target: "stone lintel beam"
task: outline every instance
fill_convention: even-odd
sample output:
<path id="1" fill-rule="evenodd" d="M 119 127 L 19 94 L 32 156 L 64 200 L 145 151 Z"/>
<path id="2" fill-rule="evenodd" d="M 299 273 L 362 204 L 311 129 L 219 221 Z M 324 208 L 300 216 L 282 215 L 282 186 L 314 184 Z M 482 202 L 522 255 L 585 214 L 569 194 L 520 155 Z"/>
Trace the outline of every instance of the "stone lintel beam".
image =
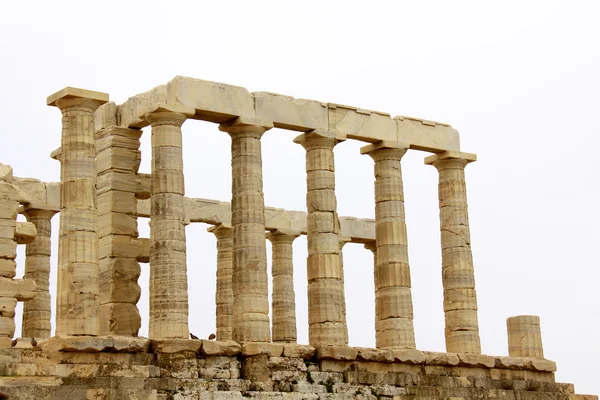
<path id="1" fill-rule="evenodd" d="M 427 165 L 433 165 L 436 161 L 452 159 L 462 159 L 467 161 L 467 163 L 477 161 L 477 157 L 476 154 L 456 151 L 444 151 L 444 152 L 432 155 L 425 158 L 424 163 Z"/>
<path id="2" fill-rule="evenodd" d="M 230 203 L 207 199 L 197 198 L 185 198 L 185 205 L 186 219 L 193 223 L 205 223 L 213 225 L 226 224 L 231 224 L 231 212 Z M 265 207 L 265 227 L 267 231 L 284 230 L 289 230 L 306 234 L 307 228 L 306 212 L 300 211 L 290 211 L 279 208 Z M 367 243 L 375 240 L 375 225 L 373 219 L 364 219 L 346 216 L 339 217 L 341 234 L 350 238 L 352 243 Z M 137 212 L 137 216 L 146 218 L 150 217 L 150 204 L 148 200 L 138 201 Z"/>
<path id="3" fill-rule="evenodd" d="M 188 118 L 203 120 L 216 123 L 223 123 L 239 117 L 272 121 L 274 126 L 278 128 L 302 132 L 320 129 L 334 131 L 353 139 L 374 143 L 382 140 L 401 141 L 406 142 L 410 148 L 438 153 L 448 150 L 456 151 L 460 149 L 459 133 L 447 124 L 410 117 L 400 116 L 392 118 L 389 113 L 362 109 L 357 107 L 305 99 L 296 99 L 292 97 L 268 92 L 250 92 L 243 87 L 179 76 L 165 84 L 132 97 L 117 107 L 117 119 L 122 127 L 141 128 L 148 125 L 143 117 L 146 113 L 151 112 L 159 105 L 177 105 L 187 107 L 195 111 Z"/>
<path id="4" fill-rule="evenodd" d="M 47 210 L 49 211 L 60 212 L 60 182 L 43 182 L 39 180 L 30 178 L 22 178 L 14 177 L 11 183 L 21 190 L 29 200 L 28 204 L 21 207 L 20 212 L 30 209 Z"/>

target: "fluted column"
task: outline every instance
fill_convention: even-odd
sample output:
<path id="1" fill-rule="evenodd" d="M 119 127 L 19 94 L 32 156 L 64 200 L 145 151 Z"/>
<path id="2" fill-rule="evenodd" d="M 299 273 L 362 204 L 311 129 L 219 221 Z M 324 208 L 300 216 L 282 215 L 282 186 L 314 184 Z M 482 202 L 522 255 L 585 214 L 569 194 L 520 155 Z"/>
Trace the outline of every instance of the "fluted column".
<path id="1" fill-rule="evenodd" d="M 152 188 L 151 201 L 150 296 L 149 338 L 189 338 L 188 315 L 188 297 L 184 203 L 184 182 L 182 152 L 182 136 L 181 127 L 188 116 L 176 109 L 162 107 L 144 117 L 152 126 Z"/>
<path id="2" fill-rule="evenodd" d="M 410 275 L 407 234 L 405 215 L 401 160 L 408 148 L 404 144 L 389 142 L 381 142 L 361 148 L 361 153 L 369 155 L 375 161 L 375 214 L 377 254 L 375 270 L 376 310 L 376 348 L 395 349 L 414 349 L 415 345 Z"/>
<path id="3" fill-rule="evenodd" d="M 439 172 L 439 199 L 442 257 L 442 270 L 444 293 L 444 300 L 446 347 L 448 352 L 459 353 L 471 353 L 480 354 L 481 350 L 478 323 L 474 273 L 471 249 L 465 177 L 464 169 L 467 164 L 476 160 L 476 156 L 472 154 L 455 152 L 445 152 L 425 158 L 425 163 L 436 167 Z"/>
<path id="4" fill-rule="evenodd" d="M 239 117 L 231 122 L 221 124 L 219 129 L 226 132 L 231 136 L 232 168 L 232 192 L 233 266 L 234 318 L 233 339 L 239 342 L 271 342 L 270 330 L 268 295 L 268 281 L 266 255 L 264 201 L 262 178 L 261 138 L 264 132 L 272 127 L 271 123 Z"/>
<path id="5" fill-rule="evenodd" d="M 25 271 L 24 278 L 34 280 L 36 286 L 34 298 L 24 304 L 22 320 L 22 337 L 31 338 L 49 338 L 51 333 L 51 308 L 49 286 L 49 278 L 51 267 L 50 261 L 51 253 L 51 220 L 56 212 L 51 210 L 31 209 L 27 209 L 24 214 L 28 221 L 34 224 L 37 231 L 37 235 L 31 243 L 26 245 L 26 250 Z"/>
<path id="6" fill-rule="evenodd" d="M 99 262 L 98 251 L 99 243 L 97 230 L 96 161 L 94 113 L 99 106 L 109 100 L 107 94 L 72 88 L 66 88 L 47 98 L 47 104 L 58 107 L 62 111 L 61 173 L 60 227 L 57 284 L 56 335 L 98 335 L 99 280 Z"/>
<path id="7" fill-rule="evenodd" d="M 295 297 L 293 275 L 293 242 L 300 234 L 281 231 L 268 232 L 267 237 L 272 242 L 272 342 L 296 343 L 297 339 L 297 334 L 295 304 Z"/>
<path id="8" fill-rule="evenodd" d="M 221 224 L 221 225 L 211 227 L 207 230 L 213 233 L 217 239 L 217 261 L 216 284 L 216 293 L 215 297 L 216 303 L 216 340 L 233 340 L 233 292 L 232 283 L 233 261 L 233 231 L 230 225 Z"/>
<path id="9" fill-rule="evenodd" d="M 334 146 L 343 139 L 330 132 L 315 130 L 296 137 L 293 141 L 300 144 L 306 149 L 307 193 L 307 231 L 308 253 L 307 265 L 309 322 L 309 344 L 314 345 L 348 345 L 348 333 L 346 321 L 343 273 L 340 255 L 340 231 L 335 190 Z"/>

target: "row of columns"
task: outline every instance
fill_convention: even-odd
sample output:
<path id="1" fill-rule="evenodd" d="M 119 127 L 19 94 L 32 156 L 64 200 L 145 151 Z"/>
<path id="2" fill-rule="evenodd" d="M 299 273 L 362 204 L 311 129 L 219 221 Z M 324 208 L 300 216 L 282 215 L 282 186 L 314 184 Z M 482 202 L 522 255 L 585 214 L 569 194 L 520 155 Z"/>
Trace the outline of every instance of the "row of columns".
<path id="1" fill-rule="evenodd" d="M 231 136 L 232 170 L 232 223 L 230 229 L 231 242 L 219 245 L 219 274 L 217 297 L 219 337 L 245 342 L 294 341 L 296 336 L 289 280 L 291 273 L 291 237 L 281 233 L 268 235 L 278 253 L 274 260 L 274 279 L 288 283 L 277 286 L 273 301 L 273 339 L 269 318 L 261 148 L 261 135 L 272 127 L 272 123 L 239 117 L 218 127 Z M 102 102 L 96 97 L 69 95 L 54 101 L 63 113 L 61 172 L 61 215 L 57 309 L 57 335 L 94 335 L 98 333 L 99 285 L 94 112 Z M 150 282 L 150 338 L 188 338 L 188 313 L 183 171 L 181 126 L 191 112 L 165 105 L 145 116 L 152 129 L 152 164 Z M 335 190 L 334 146 L 345 138 L 328 131 L 314 130 L 301 135 L 294 140 L 306 149 L 308 242 L 307 268 L 309 308 L 309 342 L 313 344 L 346 345 L 348 341 L 344 292 L 344 278 L 340 249 L 340 231 Z M 415 348 L 413 314 L 401 168 L 400 162 L 407 149 L 404 144 L 380 142 L 361 149 L 375 161 L 376 241 L 375 258 L 376 322 L 377 348 Z M 470 246 L 464 173 L 464 168 L 471 159 L 460 153 L 447 153 L 426 158 L 426 163 L 434 165 L 440 172 L 439 190 L 447 348 L 451 352 L 480 353 L 473 266 Z M 225 226 L 214 229 L 215 234 L 227 235 Z M 231 269 L 231 284 L 224 277 L 227 269 Z"/>

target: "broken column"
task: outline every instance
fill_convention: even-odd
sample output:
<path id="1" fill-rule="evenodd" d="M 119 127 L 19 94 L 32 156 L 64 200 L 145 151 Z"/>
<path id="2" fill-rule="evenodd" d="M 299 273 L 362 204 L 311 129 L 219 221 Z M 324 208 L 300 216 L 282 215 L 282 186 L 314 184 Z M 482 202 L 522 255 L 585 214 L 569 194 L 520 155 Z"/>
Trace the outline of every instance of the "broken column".
<path id="1" fill-rule="evenodd" d="M 34 280 L 36 286 L 34 298 L 24 304 L 22 323 L 22 337 L 31 338 L 49 338 L 51 334 L 51 299 L 49 289 L 49 279 L 51 267 L 50 259 L 51 255 L 51 220 L 56 212 L 51 210 L 35 209 L 26 209 L 24 214 L 28 221 L 32 223 L 36 228 L 37 234 L 34 240 L 26 246 L 26 250 L 25 271 L 24 278 Z"/>
<path id="2" fill-rule="evenodd" d="M 508 317 L 507 322 L 509 356 L 514 357 L 529 357 L 544 358 L 542 342 L 539 316 L 527 315 Z"/>
<path id="3" fill-rule="evenodd" d="M 57 107 L 62 111 L 61 168 L 60 228 L 57 284 L 56 335 L 98 335 L 99 282 L 98 249 L 99 244 L 97 231 L 96 162 L 94 112 L 102 104 L 108 102 L 108 94 L 68 87 L 48 97 L 46 104 Z"/>
<path id="4" fill-rule="evenodd" d="M 267 238 L 272 242 L 272 342 L 296 343 L 297 337 L 294 284 L 293 277 L 293 241 L 301 234 L 292 232 L 287 232 L 279 230 L 267 233 Z"/>
<path id="5" fill-rule="evenodd" d="M 348 345 L 348 336 L 345 309 L 345 300 L 343 274 L 340 255 L 340 230 L 335 192 L 335 175 L 333 147 L 345 137 L 336 137 L 335 133 L 319 130 L 313 130 L 295 138 L 294 142 L 302 145 L 306 151 L 307 191 L 307 235 L 308 249 L 307 270 L 308 286 L 309 344 L 314 345 Z"/>
<path id="6" fill-rule="evenodd" d="M 173 106 L 164 106 L 145 116 L 152 128 L 152 170 L 151 219 L 150 223 L 151 233 L 150 266 L 150 307 L 149 337 L 154 339 L 181 338 L 185 339 L 189 338 L 188 313 L 188 297 L 184 200 L 184 182 L 182 152 L 182 137 L 181 126 L 194 111 Z"/>
<path id="7" fill-rule="evenodd" d="M 361 148 L 361 154 L 367 154 L 375 161 L 375 212 L 377 256 L 375 270 L 376 332 L 376 347 L 390 349 L 415 349 L 411 288 L 406 221 L 405 215 L 401 160 L 409 147 L 403 144 L 392 142 L 379 142 Z"/>
<path id="8" fill-rule="evenodd" d="M 439 172 L 439 199 L 442 257 L 442 270 L 444 293 L 445 326 L 446 348 L 448 352 L 457 353 L 470 353 L 481 354 L 481 349 L 478 325 L 477 306 L 475 287 L 474 271 L 471 248 L 465 176 L 464 169 L 467 164 L 476 160 L 475 154 L 448 151 L 425 158 L 425 163 L 436 167 Z"/>
<path id="9" fill-rule="evenodd" d="M 231 203 L 233 236 L 233 287 L 234 299 L 233 310 L 234 316 L 233 339 L 239 342 L 271 342 L 268 296 L 268 281 L 266 255 L 264 201 L 262 178 L 261 138 L 264 132 L 273 127 L 272 123 L 240 117 L 220 125 L 219 129 L 226 132 L 231 136 L 232 170 L 232 199 Z"/>
<path id="10" fill-rule="evenodd" d="M 97 185 L 98 201 L 99 262 L 100 278 L 99 335 L 137 336 L 141 325 L 141 319 L 137 305 L 141 292 L 138 280 L 141 270 L 136 258 L 141 254 L 142 246 L 138 239 L 138 227 L 136 214 L 138 179 L 137 174 L 141 159 L 141 154 L 139 150 L 141 130 L 124 128 L 112 126 L 99 130 L 96 135 L 97 165 L 98 181 Z"/>
<path id="11" fill-rule="evenodd" d="M 220 341 L 232 340 L 233 326 L 233 299 L 234 299 L 232 286 L 233 256 L 233 231 L 231 226 L 227 224 L 221 224 L 207 229 L 217 237 L 217 261 L 216 284 L 216 292 L 215 296 L 216 304 L 216 339 Z"/>

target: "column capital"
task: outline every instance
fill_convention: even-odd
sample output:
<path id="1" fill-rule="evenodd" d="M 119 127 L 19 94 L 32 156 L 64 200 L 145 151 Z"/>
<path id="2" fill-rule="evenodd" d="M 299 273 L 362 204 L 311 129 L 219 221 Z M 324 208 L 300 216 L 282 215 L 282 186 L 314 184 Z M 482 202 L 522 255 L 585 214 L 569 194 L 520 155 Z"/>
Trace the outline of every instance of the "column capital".
<path id="1" fill-rule="evenodd" d="M 25 207 L 22 213 L 26 218 L 28 220 L 32 219 L 31 218 L 51 220 L 53 216 L 58 212 L 54 210 L 45 209 L 41 209 L 29 208 Z"/>
<path id="2" fill-rule="evenodd" d="M 213 233 L 217 238 L 218 239 L 229 236 L 232 236 L 233 232 L 232 226 L 230 224 L 226 224 L 222 223 L 222 224 L 212 226 L 208 228 L 207 227 L 207 232 Z"/>
<path id="3" fill-rule="evenodd" d="M 143 118 L 152 126 L 168 125 L 180 127 L 187 119 L 195 114 L 195 109 L 183 106 L 166 104 L 159 106 L 153 111 L 144 115 Z"/>
<path id="4" fill-rule="evenodd" d="M 375 240 L 369 242 L 364 244 L 364 248 L 374 253 L 375 255 L 377 247 L 376 242 Z"/>
<path id="5" fill-rule="evenodd" d="M 339 143 L 346 140 L 346 135 L 338 132 L 319 129 L 315 129 L 304 133 L 294 138 L 294 143 L 300 144 L 307 150 L 315 148 L 332 148 Z"/>
<path id="6" fill-rule="evenodd" d="M 391 141 L 378 141 L 378 142 L 370 144 L 361 148 L 360 151 L 362 155 L 369 155 L 375 162 L 385 160 L 395 160 L 400 161 L 409 148 L 409 145 L 403 142 Z"/>
<path id="7" fill-rule="evenodd" d="M 289 230 L 281 230 L 277 229 L 279 230 L 271 231 L 266 233 L 266 238 L 273 244 L 283 243 L 287 243 L 292 244 L 295 239 L 301 235 L 302 233 Z"/>
<path id="8" fill-rule="evenodd" d="M 274 127 L 273 122 L 258 119 L 243 117 L 238 117 L 234 119 L 224 122 L 219 125 L 219 130 L 227 133 L 231 135 L 241 133 L 249 133 L 261 136 L 265 132 L 270 129 Z"/>
<path id="9" fill-rule="evenodd" d="M 463 169 L 468 163 L 470 163 L 478 160 L 476 154 L 471 153 L 467 153 L 455 151 L 447 151 L 440 153 L 429 156 L 425 158 L 424 163 L 427 165 L 435 165 L 439 170 L 439 166 L 462 165 Z"/>
<path id="10" fill-rule="evenodd" d="M 99 106 L 109 101 L 109 95 L 106 93 L 70 87 L 66 87 L 61 90 L 47 97 L 47 105 L 57 107 L 63 111 L 70 107 L 77 106 L 88 111 L 94 112 Z"/>

